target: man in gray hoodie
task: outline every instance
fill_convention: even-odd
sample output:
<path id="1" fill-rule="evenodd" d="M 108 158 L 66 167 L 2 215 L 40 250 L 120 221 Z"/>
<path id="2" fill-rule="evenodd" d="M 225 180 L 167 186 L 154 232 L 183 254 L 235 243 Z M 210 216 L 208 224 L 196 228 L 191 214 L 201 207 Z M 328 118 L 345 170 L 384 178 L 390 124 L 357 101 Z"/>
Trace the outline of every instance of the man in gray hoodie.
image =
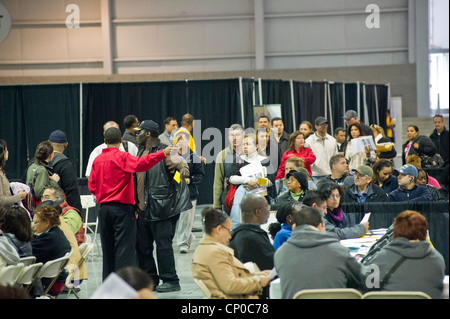
<path id="1" fill-rule="evenodd" d="M 349 249 L 340 244 L 338 239 L 332 234 L 326 232 L 321 212 L 317 208 L 305 207 L 294 216 L 296 226 L 292 233 L 291 237 L 276 251 L 274 258 L 275 267 L 281 282 L 282 299 L 292 299 L 297 292 L 304 289 L 347 288 L 353 288 L 362 290 L 365 281 L 365 276 L 363 268 L 349 253 Z"/>

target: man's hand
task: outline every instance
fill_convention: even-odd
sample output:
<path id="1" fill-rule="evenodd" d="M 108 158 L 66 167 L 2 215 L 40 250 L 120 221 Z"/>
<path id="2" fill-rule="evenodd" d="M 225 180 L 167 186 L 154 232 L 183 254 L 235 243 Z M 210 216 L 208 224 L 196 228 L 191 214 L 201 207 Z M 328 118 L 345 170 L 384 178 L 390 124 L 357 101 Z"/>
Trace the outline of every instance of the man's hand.
<path id="1" fill-rule="evenodd" d="M 169 156 L 172 149 L 172 146 L 169 146 L 165 148 L 164 151 L 165 156 L 167 157 Z"/>

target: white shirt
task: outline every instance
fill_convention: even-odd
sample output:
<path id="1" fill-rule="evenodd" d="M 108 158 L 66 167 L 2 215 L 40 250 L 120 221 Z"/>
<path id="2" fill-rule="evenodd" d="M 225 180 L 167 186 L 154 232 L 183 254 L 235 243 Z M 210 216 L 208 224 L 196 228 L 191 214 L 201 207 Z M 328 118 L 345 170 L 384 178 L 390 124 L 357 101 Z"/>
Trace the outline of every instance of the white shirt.
<path id="1" fill-rule="evenodd" d="M 332 156 L 338 153 L 337 150 L 337 143 L 334 137 L 328 134 L 324 138 L 318 137 L 317 132 L 309 136 L 305 141 L 305 147 L 310 147 L 316 156 L 316 160 L 311 166 L 312 176 L 321 176 L 330 175 L 331 171 L 329 161 Z"/>
<path id="2" fill-rule="evenodd" d="M 107 148 L 107 145 L 104 143 L 95 148 L 90 154 L 85 174 L 86 177 L 89 177 L 93 162 L 96 157 L 101 154 L 103 149 Z M 138 152 L 138 148 L 137 147 L 134 143 L 127 141 L 126 141 L 128 145 L 128 153 L 129 153 L 134 156 L 137 156 Z M 125 150 L 122 143 L 121 142 L 119 149 L 121 151 L 125 151 Z"/>

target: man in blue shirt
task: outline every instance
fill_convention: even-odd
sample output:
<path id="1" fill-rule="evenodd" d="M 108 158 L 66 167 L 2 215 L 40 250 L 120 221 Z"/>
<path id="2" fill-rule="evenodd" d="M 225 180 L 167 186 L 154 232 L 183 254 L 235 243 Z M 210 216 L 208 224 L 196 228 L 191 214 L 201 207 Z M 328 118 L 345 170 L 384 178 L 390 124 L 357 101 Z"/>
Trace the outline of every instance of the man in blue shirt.
<path id="1" fill-rule="evenodd" d="M 389 201 L 394 202 L 412 201 L 419 202 L 424 202 L 431 201 L 431 194 L 427 187 L 417 185 L 416 181 L 418 173 L 417 169 L 411 164 L 406 164 L 399 168 L 398 171 L 399 172 L 398 181 L 399 188 L 393 191 L 388 194 Z"/>

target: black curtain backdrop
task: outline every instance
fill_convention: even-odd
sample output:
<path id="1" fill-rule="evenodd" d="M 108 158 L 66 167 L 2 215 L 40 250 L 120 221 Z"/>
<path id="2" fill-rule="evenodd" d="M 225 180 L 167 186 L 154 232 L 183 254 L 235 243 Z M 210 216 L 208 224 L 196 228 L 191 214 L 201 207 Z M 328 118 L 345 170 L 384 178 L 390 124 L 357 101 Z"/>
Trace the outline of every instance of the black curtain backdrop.
<path id="1" fill-rule="evenodd" d="M 123 120 L 126 116 L 132 114 L 137 116 L 139 121 L 148 120 L 152 120 L 159 124 L 161 133 L 164 129 L 164 119 L 169 116 L 175 117 L 180 125 L 182 115 L 188 113 L 186 81 L 176 81 L 174 82 L 153 82 L 119 83 L 89 83 L 83 84 L 83 178 L 90 153 L 96 146 L 103 143 L 103 125 L 108 121 L 114 121 L 118 123 L 123 133 L 124 130 Z"/>
<path id="2" fill-rule="evenodd" d="M 9 156 L 7 167 L 7 177 L 11 180 L 19 180 L 26 169 L 28 161 L 33 158 L 38 144 L 43 141 L 47 140 L 52 131 L 59 129 L 65 132 L 69 143 L 64 153 L 72 161 L 77 172 L 79 168 L 79 152 L 80 148 L 79 129 L 79 84 L 63 84 L 55 85 L 0 86 L 1 130 L 0 137 L 8 142 Z"/>
<path id="3" fill-rule="evenodd" d="M 225 79 L 223 80 L 197 80 L 188 82 L 188 102 L 190 113 L 197 119 L 201 119 L 201 131 L 204 132 L 209 128 L 216 131 L 220 131 L 220 136 L 205 134 L 200 141 L 197 138 L 195 141 L 198 153 L 209 159 L 205 167 L 205 175 L 202 182 L 199 187 L 199 195 L 198 204 L 212 203 L 212 187 L 214 179 L 214 172 L 215 164 L 211 159 L 215 160 L 215 155 L 229 144 L 227 138 L 225 129 L 236 123 L 242 124 L 239 81 L 238 79 Z M 201 152 L 205 148 L 205 155 Z"/>
<path id="4" fill-rule="evenodd" d="M 345 124 L 345 120 L 343 119 L 344 113 L 344 102 L 343 98 L 344 91 L 343 93 L 344 83 L 329 83 L 329 91 L 331 108 L 332 112 L 331 117 L 328 121 L 332 121 L 334 125 L 333 128 L 334 130 L 339 127 L 346 128 Z M 332 135 L 334 136 L 334 131 Z"/>
<path id="5" fill-rule="evenodd" d="M 255 105 L 280 104 L 281 106 L 281 117 L 283 121 L 286 132 L 291 133 L 295 130 L 292 119 L 292 102 L 291 98 L 290 85 L 289 81 L 275 80 L 268 80 L 264 79 L 266 80 L 261 80 L 262 92 L 262 101 L 260 101 L 259 94 L 259 85 L 258 81 L 254 81 L 255 87 Z"/>
<path id="6" fill-rule="evenodd" d="M 295 106 L 295 112 L 297 119 L 297 128 L 294 129 L 298 131 L 298 127 L 302 121 L 309 121 L 312 125 L 314 130 L 314 119 L 320 116 L 325 116 L 325 82 L 298 82 L 294 81 L 293 86 Z M 328 133 L 332 134 L 331 132 Z"/>
<path id="7" fill-rule="evenodd" d="M 0 86 L 0 105 L 1 109 L 0 116 L 0 138 L 7 142 L 9 154 L 9 158 L 5 166 L 5 171 L 6 175 L 9 180 L 20 178 L 23 169 L 27 163 L 27 143 L 24 119 L 21 86 Z"/>

